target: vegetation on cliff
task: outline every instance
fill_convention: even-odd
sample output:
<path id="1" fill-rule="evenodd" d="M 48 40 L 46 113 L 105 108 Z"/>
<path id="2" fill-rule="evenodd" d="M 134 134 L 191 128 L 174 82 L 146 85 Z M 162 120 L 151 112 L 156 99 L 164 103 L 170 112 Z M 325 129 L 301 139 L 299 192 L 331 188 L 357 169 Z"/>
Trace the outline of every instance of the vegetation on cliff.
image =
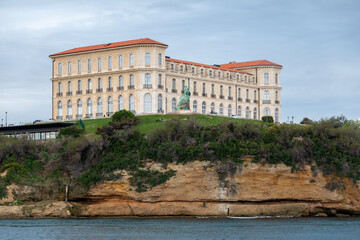
<path id="1" fill-rule="evenodd" d="M 282 163 L 292 167 L 294 171 L 302 168 L 306 165 L 311 165 L 314 171 L 321 171 L 325 174 L 335 174 L 341 177 L 348 177 L 355 181 L 360 179 L 360 131 L 359 124 L 341 117 L 335 117 L 312 123 L 306 126 L 283 124 L 279 125 L 256 121 L 242 121 L 216 117 L 216 122 L 205 122 L 205 117 L 212 121 L 214 117 L 202 116 L 171 116 L 146 116 L 152 121 L 145 121 L 129 114 L 126 110 L 116 114 L 112 120 L 105 120 L 109 123 L 97 130 L 96 135 L 85 133 L 75 128 L 66 130 L 55 141 L 37 142 L 23 138 L 16 139 L 0 136 L 0 172 L 4 174 L 0 181 L 0 197 L 6 196 L 6 187 L 12 183 L 30 186 L 37 190 L 27 196 L 28 200 L 34 201 L 49 198 L 64 198 L 64 185 L 70 186 L 70 196 L 80 196 L 85 193 L 89 187 L 101 181 L 121 179 L 125 170 L 130 176 L 130 183 L 137 192 L 146 191 L 157 185 L 165 182 L 176 174 L 174 170 L 159 171 L 148 168 L 147 163 L 151 161 L 161 163 L 165 168 L 170 161 L 182 164 L 192 160 L 230 161 L 236 164 L 242 164 L 242 159 L 246 156 L 253 156 L 255 162 L 275 164 Z M 143 125 L 152 126 L 151 130 L 142 131 Z"/>

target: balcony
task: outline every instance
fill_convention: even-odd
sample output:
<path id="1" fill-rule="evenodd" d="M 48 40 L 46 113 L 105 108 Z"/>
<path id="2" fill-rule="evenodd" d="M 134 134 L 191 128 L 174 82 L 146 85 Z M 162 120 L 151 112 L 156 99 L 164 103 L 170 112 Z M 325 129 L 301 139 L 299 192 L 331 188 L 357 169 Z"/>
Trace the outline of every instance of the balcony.
<path id="1" fill-rule="evenodd" d="M 102 113 L 96 113 L 96 117 L 101 117 L 102 115 Z"/>
<path id="2" fill-rule="evenodd" d="M 238 101 L 241 102 L 242 102 L 242 98 L 238 98 Z"/>
<path id="3" fill-rule="evenodd" d="M 164 85 L 158 85 L 159 90 L 160 89 L 163 89 L 164 87 Z"/>
<path id="4" fill-rule="evenodd" d="M 56 96 L 58 97 L 63 96 L 63 93 L 61 92 L 59 93 L 57 93 Z"/>
<path id="5" fill-rule="evenodd" d="M 96 91 L 97 93 L 102 92 L 103 92 L 103 89 L 101 88 L 100 88 L 96 89 Z"/>
<path id="6" fill-rule="evenodd" d="M 164 110 L 160 109 L 159 110 L 158 108 L 157 113 L 164 113 Z"/>
<path id="7" fill-rule="evenodd" d="M 107 112 L 106 115 L 109 116 L 113 115 L 113 112 Z"/>
<path id="8" fill-rule="evenodd" d="M 68 96 L 72 95 L 72 91 L 68 91 L 70 92 L 66 92 L 67 97 Z"/>
<path id="9" fill-rule="evenodd" d="M 86 90 L 86 92 L 87 94 L 92 93 L 92 92 L 91 88 L 90 90 Z"/>
<path id="10" fill-rule="evenodd" d="M 82 90 L 78 90 L 80 91 L 76 91 L 76 95 L 81 95 L 82 94 Z"/>
<path id="11" fill-rule="evenodd" d="M 250 103 L 252 101 L 250 99 L 246 99 L 246 102 Z"/>
<path id="12" fill-rule="evenodd" d="M 108 89 L 107 87 L 107 92 L 112 92 L 113 90 L 112 86 L 111 88 L 110 86 Z"/>
<path id="13" fill-rule="evenodd" d="M 254 100 L 254 103 L 258 103 L 258 100 Z"/>
<path id="14" fill-rule="evenodd" d="M 194 97 L 195 96 L 198 96 L 198 92 L 193 92 Z"/>
<path id="15" fill-rule="evenodd" d="M 151 89 L 152 88 L 152 84 L 144 84 L 143 87 L 145 89 Z"/>
<path id="16" fill-rule="evenodd" d="M 275 99 L 275 104 L 280 104 L 280 101 L 276 100 Z"/>
<path id="17" fill-rule="evenodd" d="M 66 115 L 66 119 L 72 119 L 72 115 Z"/>
<path id="18" fill-rule="evenodd" d="M 177 90 L 176 89 L 172 89 L 171 92 L 173 93 L 177 93 Z"/>
<path id="19" fill-rule="evenodd" d="M 118 88 L 117 86 L 117 90 L 124 90 L 124 87 L 123 86 L 119 86 Z"/>
<path id="20" fill-rule="evenodd" d="M 224 99 L 224 95 L 220 95 L 219 99 L 220 97 L 220 99 Z"/>
<path id="21" fill-rule="evenodd" d="M 215 94 L 211 94 L 211 98 L 216 98 L 216 95 Z"/>
<path id="22" fill-rule="evenodd" d="M 58 120 L 62 120 L 64 118 L 61 116 L 57 116 L 56 119 Z"/>
<path id="23" fill-rule="evenodd" d="M 228 96 L 228 100 L 233 100 L 233 97 L 232 96 Z"/>
<path id="24" fill-rule="evenodd" d="M 81 114 L 77 114 L 76 117 L 76 118 L 80 119 L 78 118 L 82 118 L 82 115 Z"/>
<path id="25" fill-rule="evenodd" d="M 206 93 L 202 93 L 202 96 L 207 97 L 207 94 Z"/>
<path id="26" fill-rule="evenodd" d="M 263 104 L 271 104 L 271 101 L 269 100 L 263 100 Z"/>
<path id="27" fill-rule="evenodd" d="M 91 118 L 93 115 L 91 112 L 90 114 L 86 114 L 87 119 L 88 118 Z"/>
<path id="28" fill-rule="evenodd" d="M 129 84 L 128 89 L 135 89 L 135 86 L 134 85 L 130 85 Z"/>

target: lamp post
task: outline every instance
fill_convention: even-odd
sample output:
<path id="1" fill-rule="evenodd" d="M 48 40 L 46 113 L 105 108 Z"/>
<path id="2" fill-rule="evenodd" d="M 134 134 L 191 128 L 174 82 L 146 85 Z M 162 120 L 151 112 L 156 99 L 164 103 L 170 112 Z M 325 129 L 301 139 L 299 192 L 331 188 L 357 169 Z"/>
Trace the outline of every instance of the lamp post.
<path id="1" fill-rule="evenodd" d="M 1 127 L 3 127 L 3 119 L 1 119 Z"/>
<path id="2" fill-rule="evenodd" d="M 7 112 L 5 112 L 5 127 L 7 127 Z"/>

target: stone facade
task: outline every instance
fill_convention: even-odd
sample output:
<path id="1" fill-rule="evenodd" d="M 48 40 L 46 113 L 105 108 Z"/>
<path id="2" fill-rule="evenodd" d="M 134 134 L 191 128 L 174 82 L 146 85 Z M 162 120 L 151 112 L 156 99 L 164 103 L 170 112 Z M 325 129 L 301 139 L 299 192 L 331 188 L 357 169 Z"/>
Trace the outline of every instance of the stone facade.
<path id="1" fill-rule="evenodd" d="M 137 114 L 152 114 L 157 113 L 164 114 L 173 112 L 182 94 L 185 85 L 189 86 L 191 92 L 190 101 L 190 108 L 192 112 L 203 114 L 216 114 L 228 116 L 235 115 L 242 118 L 259 119 L 265 115 L 272 115 L 277 123 L 281 121 L 281 111 L 280 98 L 281 94 L 280 79 L 280 72 L 282 66 L 265 60 L 240 63 L 233 63 L 221 65 L 208 65 L 174 59 L 164 56 L 168 45 L 149 39 L 139 39 L 130 41 L 78 48 L 50 55 L 53 61 L 52 92 L 52 118 L 57 119 L 72 119 L 102 117 L 110 116 L 115 112 L 122 109 L 130 110 Z"/>

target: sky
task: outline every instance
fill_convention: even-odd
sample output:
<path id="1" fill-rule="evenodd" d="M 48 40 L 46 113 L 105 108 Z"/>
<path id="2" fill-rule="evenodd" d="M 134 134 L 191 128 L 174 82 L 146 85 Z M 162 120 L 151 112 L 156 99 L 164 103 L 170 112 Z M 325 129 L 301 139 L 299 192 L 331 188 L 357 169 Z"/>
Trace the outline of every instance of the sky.
<path id="1" fill-rule="evenodd" d="M 46 120 L 51 119 L 51 60 L 48 55 L 77 47 L 144 38 L 150 38 L 169 45 L 165 55 L 178 59 L 208 64 L 223 64 L 232 61 L 248 61 L 265 59 L 282 65 L 281 76 L 281 94 L 282 122 L 294 116 L 295 123 L 306 117 L 314 120 L 341 115 L 354 120 L 360 117 L 360 0 L 238 0 L 146 0 L 136 1 L 110 0 L 104 1 L 82 0 L 63 1 L 45 0 L 0 0 L 0 117 L 5 125 L 5 111 L 8 124 L 21 124 L 39 119 Z"/>

